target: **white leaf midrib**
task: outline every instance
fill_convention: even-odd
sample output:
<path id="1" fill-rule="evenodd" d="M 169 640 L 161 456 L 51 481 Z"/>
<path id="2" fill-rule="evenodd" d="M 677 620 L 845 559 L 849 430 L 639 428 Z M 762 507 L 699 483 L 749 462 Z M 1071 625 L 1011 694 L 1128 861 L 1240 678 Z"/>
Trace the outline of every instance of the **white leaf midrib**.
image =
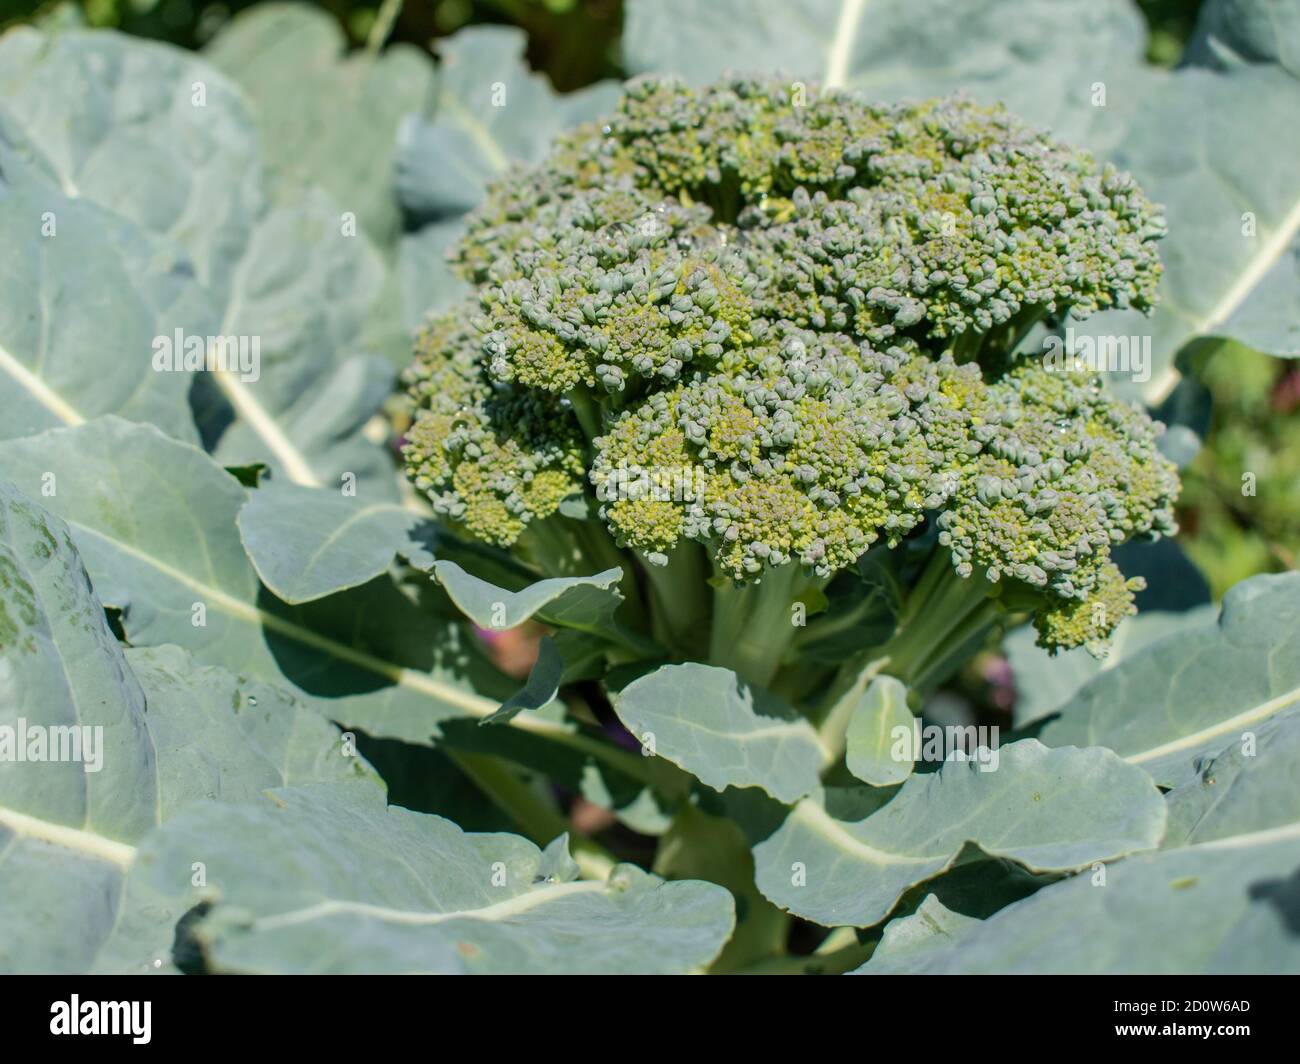
<path id="1" fill-rule="evenodd" d="M 1291 246 L 1300 231 L 1300 196 L 1277 227 L 1263 243 L 1257 254 L 1250 259 L 1237 279 L 1206 314 L 1191 319 L 1189 332 L 1179 343 L 1180 348 L 1192 339 L 1212 334 L 1235 314 Z M 1146 393 L 1148 405 L 1155 406 L 1164 401 L 1172 392 L 1181 378 L 1181 373 L 1171 362 L 1151 383 Z"/>
<path id="2" fill-rule="evenodd" d="M 253 933 L 271 931 L 339 914 L 352 914 L 374 917 L 383 921 L 411 926 L 429 926 L 457 920 L 496 922 L 510 919 L 567 896 L 605 892 L 606 883 L 586 880 L 538 888 L 505 900 L 478 908 L 441 913 L 416 911 L 362 902 L 332 899 L 299 909 L 255 920 L 250 928 Z"/>
<path id="3" fill-rule="evenodd" d="M 43 406 L 67 425 L 73 426 L 83 424 L 86 419 L 75 408 L 24 365 L 2 345 L 0 345 L 0 369 L 15 379 L 18 385 L 29 393 Z"/>
<path id="4" fill-rule="evenodd" d="M 0 825 L 9 829 L 19 836 L 49 843 L 109 862 L 124 870 L 130 865 L 136 853 L 135 847 L 115 841 L 89 831 L 58 824 L 25 814 L 0 805 Z"/>
<path id="5" fill-rule="evenodd" d="M 824 89 L 842 88 L 847 80 L 848 68 L 866 0 L 843 0 L 835 31 L 828 50 L 827 59 L 823 81 Z"/>
<path id="6" fill-rule="evenodd" d="M 1238 731 L 1247 726 L 1268 719 L 1287 708 L 1300 702 L 1300 687 L 1296 687 L 1224 720 L 1178 738 L 1124 757 L 1131 764 L 1142 764 L 1170 754 L 1197 748 L 1223 735 Z"/>
<path id="7" fill-rule="evenodd" d="M 244 382 L 229 370 L 215 368 L 209 372 L 218 387 L 241 419 L 266 445 L 271 455 L 293 482 L 310 487 L 322 487 L 322 482 L 316 475 L 302 453 L 293 443 Z"/>

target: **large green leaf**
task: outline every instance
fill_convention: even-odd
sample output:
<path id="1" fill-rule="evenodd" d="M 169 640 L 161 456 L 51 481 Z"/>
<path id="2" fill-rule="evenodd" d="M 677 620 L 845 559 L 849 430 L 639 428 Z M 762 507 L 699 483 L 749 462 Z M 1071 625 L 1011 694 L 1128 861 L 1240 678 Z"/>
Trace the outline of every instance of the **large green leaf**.
<path id="1" fill-rule="evenodd" d="M 1296 874 L 1300 869 L 1300 824 L 1283 831 L 1245 835 L 1156 855 L 1131 858 L 1108 867 L 1105 884 L 1086 874 L 1049 887 L 1004 909 L 977 926 L 967 926 L 950 946 L 928 952 L 907 970 L 931 974 L 1101 974 L 1300 973 L 1300 942 L 1294 924 Z M 860 971 L 870 974 L 877 969 L 873 960 Z M 895 965 L 884 963 L 882 973 L 897 971 Z"/>
<path id="2" fill-rule="evenodd" d="M 253 123 L 239 91 L 215 70 L 187 51 L 111 33 L 76 30 L 47 33 L 21 26 L 0 38 L 0 101 L 21 128 L 21 136 L 47 159 L 66 196 L 94 201 L 155 234 L 173 239 L 189 253 L 202 283 L 224 292 L 235 265 L 230 252 L 247 241 L 259 195 L 260 167 Z"/>
<path id="3" fill-rule="evenodd" d="M 1208 604 L 1181 613 L 1160 611 L 1144 612 L 1123 621 L 1117 629 L 1106 657 L 1100 661 L 1082 647 L 1053 655 L 1036 644 L 1036 631 L 1028 624 L 1009 634 L 1003 644 L 1013 674 L 1017 693 L 1014 715 L 1015 726 L 1019 728 L 1052 715 L 1069 702 L 1082 687 L 1098 674 L 1115 668 L 1121 661 L 1157 641 L 1171 635 L 1200 628 L 1214 619 L 1217 610 Z"/>
<path id="4" fill-rule="evenodd" d="M 364 584 L 387 570 L 399 552 L 423 569 L 434 563 L 429 551 L 437 534 L 430 520 L 412 509 L 391 502 L 366 499 L 360 491 L 353 496 L 330 490 L 273 482 L 250 493 L 238 517 L 241 539 L 264 585 L 286 603 L 303 603 Z"/>
<path id="5" fill-rule="evenodd" d="M 1300 943 L 1295 930 L 1296 873 L 1300 868 L 1300 825 L 1283 832 L 1265 832 L 1127 860 L 1109 868 L 1105 886 L 1096 886 L 1087 874 L 1047 888 L 999 912 L 977 927 L 968 927 L 954 945 L 931 953 L 912 972 L 1027 974 L 1069 973 L 1102 974 L 1300 973 Z M 862 972 L 875 970 L 869 960 Z"/>
<path id="6" fill-rule="evenodd" d="M 697 776 L 701 781 L 719 791 L 727 787 L 759 787 L 780 801 L 792 802 L 816 789 L 826 753 L 814 729 L 787 702 L 746 683 L 729 670 L 693 663 L 662 667 L 624 687 L 613 700 L 619 719 L 645 747 Z"/>
<path id="7" fill-rule="evenodd" d="M 0 935 L 0 971 L 84 971 L 93 966 L 110 937 L 131 945 L 142 971 L 166 967 L 175 922 L 184 910 L 159 906 L 153 898 L 123 896 L 122 881 L 137 842 L 149 829 L 195 799 L 244 799 L 271 785 L 364 778 L 377 782 L 363 760 L 346 754 L 336 729 L 282 692 L 217 669 L 199 667 L 178 647 L 122 651 L 113 637 L 65 526 L 5 484 L 0 486 L 0 750 Z M 34 734 L 46 736 L 45 757 L 54 755 L 54 729 L 80 729 L 64 731 L 63 760 L 31 760 Z"/>
<path id="8" fill-rule="evenodd" d="M 191 263 L 176 246 L 87 201 L 65 195 L 57 185 L 58 176 L 43 168 L 23 143 L 13 140 L 0 108 L 0 242 L 6 250 L 0 269 L 0 437 L 12 438 L 110 413 L 152 423 L 180 439 L 198 439 L 186 401 L 191 382 L 190 372 L 154 372 L 154 339 L 180 329 L 206 334 L 212 321 L 212 302 L 194 276 Z"/>
<path id="9" fill-rule="evenodd" d="M 111 418 L 0 445 L 0 466 L 23 490 L 39 495 L 45 472 L 55 472 L 58 493 L 44 501 L 69 524 L 102 601 L 122 611 L 122 624 L 133 645 L 180 644 L 200 660 L 285 687 L 331 719 L 374 735 L 424 744 L 434 739 L 474 752 L 501 754 L 537 769 L 553 769 L 557 779 L 611 805 L 624 808 L 642 799 L 652 773 L 640 755 L 619 749 L 589 728 L 535 714 L 521 714 L 506 728 L 477 728 L 478 721 L 496 712 L 518 685 L 492 667 L 465 627 L 445 621 L 421 602 L 418 589 L 402 589 L 386 576 L 319 601 L 291 608 L 261 588 L 238 535 L 235 519 L 247 496 L 242 486 L 203 453 L 150 429 Z"/>
<path id="10" fill-rule="evenodd" d="M 1168 793 L 1169 826 L 1161 847 L 1167 849 L 1300 823 L 1300 712 L 1293 711 L 1285 716 L 1275 718 L 1247 734 L 1233 739 L 1211 757 L 1206 757 L 1199 774 Z"/>
<path id="11" fill-rule="evenodd" d="M 75 370 L 105 395 L 77 405 L 85 387 L 52 414 L 64 423 L 106 412 L 140 416 L 192 435 L 180 398 L 190 383 L 188 373 L 149 373 L 155 339 L 170 342 L 177 332 L 209 349 L 217 336 L 236 342 L 251 365 L 199 374 L 192 398 L 204 442 L 227 465 L 264 461 L 298 483 L 335 485 L 344 473 L 373 480 L 371 491 L 393 492 L 390 457 L 359 433 L 391 389 L 392 363 L 372 357 L 367 345 L 373 310 L 392 285 L 367 238 L 322 191 L 311 185 L 265 184 L 255 130 L 241 94 L 218 70 L 182 50 L 110 33 L 20 29 L 0 41 L 0 88 L 12 140 L 39 161 L 66 197 L 90 201 L 181 247 L 189 256 L 151 262 L 137 249 L 124 265 L 141 278 L 106 288 L 113 275 L 86 287 L 93 299 L 67 318 L 72 330 L 60 345 L 80 335 L 86 347 L 123 340 L 112 367 L 100 374 L 80 360 Z M 78 267 L 65 268 L 63 257 L 84 252 L 70 239 L 55 264 L 61 271 L 29 307 L 61 311 L 68 298 L 58 287 L 94 269 L 119 269 L 97 250 Z M 57 396 L 71 377 L 71 357 L 55 347 L 50 368 L 39 353 L 25 364 Z M 197 317 L 192 299 L 180 300 L 185 274 L 192 273 L 206 290 L 205 314 Z M 134 307 L 99 292 L 142 292 L 156 315 L 146 322 Z M 23 245 L 38 239 L 42 214 L 29 212 Z M 154 392 L 173 400 L 171 420 L 161 418 Z M 23 326 L 30 334 L 43 318 L 29 308 Z M 23 262 L 25 276 L 40 279 L 41 271 Z M 39 428 L 57 423 L 48 416 L 33 423 Z M 24 361 L 21 348 L 9 361 Z"/>
<path id="12" fill-rule="evenodd" d="M 136 645 L 176 642 L 205 660 L 277 683 L 289 682 L 311 700 L 332 702 L 335 718 L 372 728 L 374 734 L 426 740 L 442 718 L 495 712 L 500 700 L 476 694 L 459 676 L 475 659 L 448 626 L 439 624 L 394 590 L 386 593 L 376 584 L 294 610 L 262 592 L 239 537 L 235 519 L 246 498 L 244 489 L 199 450 L 171 441 L 155 431 L 114 419 L 103 420 L 1 445 L 0 464 L 21 488 L 38 494 L 45 470 L 55 471 L 59 492 L 46 503 L 69 523 L 102 600 L 122 611 L 123 627 Z"/>
<path id="13" fill-rule="evenodd" d="M 1182 348 L 1201 337 L 1231 338 L 1267 353 L 1294 358 L 1300 353 L 1300 197 L 1293 178 L 1295 161 L 1300 155 L 1300 132 L 1290 118 L 1300 106 L 1300 23 L 1287 0 L 1207 0 L 1183 67 L 1151 90 L 1113 154 L 1117 163 L 1131 170 L 1155 199 L 1165 203 L 1171 230 L 1160 251 L 1166 266 L 1162 303 L 1149 323 L 1132 313 L 1103 314 L 1085 325 L 1089 334 L 1151 335 L 1155 372 L 1141 393 L 1150 404 L 1163 400 L 1179 381 L 1173 359 Z"/>
<path id="14" fill-rule="evenodd" d="M 204 853 L 210 873 L 206 894 L 215 904 L 190 930 L 210 968 L 220 971 L 285 972 L 669 973 L 699 970 L 718 955 L 734 924 L 732 899 L 724 888 L 701 882 L 666 883 L 627 864 L 616 867 L 606 882 L 580 881 L 562 842 L 543 851 L 515 835 L 467 833 L 443 818 L 386 806 L 378 795 L 318 786 L 271 791 L 255 805 L 196 805 L 145 841 L 133 875 L 157 894 L 193 900 L 189 869 L 195 852 Z"/>
<path id="15" fill-rule="evenodd" d="M 144 694 L 124 662 L 65 527 L 7 484 L 0 486 L 0 708 L 9 745 L 0 759 L 0 797 L 5 815 L 34 816 L 104 840 L 106 854 L 116 854 L 115 844 L 130 840 L 151 824 L 150 810 L 157 800 L 155 757 L 144 724 Z M 75 760 L 26 761 L 20 721 L 34 727 L 102 728 L 102 745 Z"/>
<path id="16" fill-rule="evenodd" d="M 1174 786 L 1191 778 L 1200 759 L 1231 741 L 1300 705 L 1300 656 L 1294 652 L 1300 637 L 1300 573 L 1251 577 L 1226 594 L 1217 624 L 1210 622 L 1179 636 L 1154 643 L 1092 679 L 1061 708 L 1060 717 L 1045 728 L 1041 738 L 1049 745 L 1103 744 L 1152 774 L 1161 785 Z"/>
<path id="17" fill-rule="evenodd" d="M 359 494 L 395 498 L 392 456 L 360 432 L 390 392 L 394 373 L 387 360 L 363 353 L 361 335 L 371 308 L 384 291 L 385 268 L 362 234 L 350 235 L 336 205 L 317 189 L 279 186 L 258 214 L 253 234 L 241 249 L 224 305 L 219 335 L 257 338 L 261 359 L 251 380 L 227 370 L 201 375 L 193 402 L 205 443 L 224 465 L 241 465 L 262 461 L 295 483 L 339 488 L 356 480 Z"/>
<path id="18" fill-rule="evenodd" d="M 1111 137 L 1135 104 L 1136 86 L 1144 36 L 1139 12 L 1120 0 L 965 0 L 960 5 L 942 0 L 728 0 L 702 5 L 682 0 L 629 0 L 624 45 L 625 63 L 632 72 L 676 72 L 695 82 L 711 81 L 729 71 L 782 75 L 855 90 L 874 100 L 895 100 L 964 91 L 981 100 L 1005 103 L 1022 116 L 1080 140 Z M 1114 83 L 1103 107 L 1093 106 L 1094 85 Z"/>
<path id="19" fill-rule="evenodd" d="M 430 112 L 435 96 L 435 67 L 421 50 L 398 44 L 380 53 L 348 52 L 346 39 L 332 14 L 301 4 L 258 5 L 235 16 L 203 50 L 208 59 L 241 86 L 255 103 L 256 122 L 268 169 L 290 178 L 295 185 L 320 184 L 343 209 L 355 213 L 372 239 L 385 249 L 395 243 L 402 222 L 392 193 L 398 125 L 405 116 Z"/>
<path id="20" fill-rule="evenodd" d="M 1300 972 L 1300 929 L 1296 922 L 1297 884 L 1300 880 L 1300 716 L 1294 715 L 1259 726 L 1253 743 L 1234 742 L 1207 759 L 1202 772 L 1168 794 L 1170 824 L 1160 853 L 1132 857 L 1050 886 L 981 922 L 954 921 L 946 939 L 935 936 L 921 949 L 905 957 L 880 951 L 860 970 L 865 973 L 908 971 L 932 973 L 1136 973 L 1182 974 L 1259 972 L 1272 974 Z"/>
<path id="21" fill-rule="evenodd" d="M 948 762 L 938 772 L 910 777 L 888 802 L 857 822 L 837 818 L 825 797 L 802 800 L 776 832 L 755 847 L 758 886 L 769 899 L 799 916 L 829 926 L 870 926 L 883 919 L 906 890 L 953 867 L 968 842 L 990 855 L 1014 861 L 1034 871 L 1058 873 L 1157 846 L 1166 823 L 1165 805 L 1149 777 L 1103 748 L 1050 750 L 1031 738 L 1001 748 L 998 769 L 986 772 L 973 761 Z"/>

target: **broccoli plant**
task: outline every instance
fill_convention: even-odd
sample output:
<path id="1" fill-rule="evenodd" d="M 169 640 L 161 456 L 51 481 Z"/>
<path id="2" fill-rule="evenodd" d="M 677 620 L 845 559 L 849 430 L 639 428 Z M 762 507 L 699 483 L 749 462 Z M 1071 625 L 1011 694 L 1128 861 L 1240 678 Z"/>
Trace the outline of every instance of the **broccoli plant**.
<path id="1" fill-rule="evenodd" d="M 775 0 L 627 0 L 621 79 L 562 96 L 525 66 L 520 32 L 472 26 L 427 53 L 381 40 L 395 4 L 358 54 L 323 11 L 275 3 L 240 13 L 198 54 L 51 19 L 0 38 L 0 823 L 0 972 L 848 973 L 1289 971 L 1298 965 L 1293 890 L 1300 854 L 1300 582 L 1283 550 L 1216 598 L 1179 544 L 1180 480 L 1208 423 L 1198 376 L 1244 349 L 1276 380 L 1276 358 L 1295 356 L 1297 80 L 1294 0 L 1209 0 L 1176 68 L 1144 66 L 1145 32 L 1130 0 L 965 0 L 956 19 L 945 0 L 804 1 L 797 21 Z M 1286 544 L 1290 480 L 1244 445 L 1216 455 L 1215 488 L 1250 484 L 1231 512 L 1269 514 L 1271 540 Z"/>

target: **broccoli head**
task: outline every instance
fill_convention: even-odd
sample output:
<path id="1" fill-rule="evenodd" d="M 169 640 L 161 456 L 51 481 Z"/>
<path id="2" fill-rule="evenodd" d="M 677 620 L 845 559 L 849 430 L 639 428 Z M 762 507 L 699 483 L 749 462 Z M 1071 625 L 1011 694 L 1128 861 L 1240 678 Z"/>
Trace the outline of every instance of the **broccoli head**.
<path id="1" fill-rule="evenodd" d="M 825 582 L 878 542 L 891 547 L 934 526 L 955 575 L 1031 592 L 1043 645 L 1100 647 L 1132 606 L 1134 589 L 1109 559 L 1115 544 L 1172 533 L 1176 472 L 1156 447 L 1161 425 L 1106 392 L 1096 374 L 1056 369 L 1018 349 L 1032 325 L 1113 307 L 1149 310 L 1155 299 L 1163 218 L 1129 177 L 1020 123 L 1005 111 L 957 97 L 918 104 L 868 105 L 847 94 L 740 78 L 697 90 L 657 77 L 631 82 L 609 121 L 565 134 L 541 165 L 505 176 L 474 215 L 451 259 L 475 290 L 467 304 L 428 322 L 406 381 L 416 412 L 404 447 L 409 475 L 443 515 L 479 538 L 507 547 L 571 496 L 587 493 L 593 520 L 649 567 L 664 565 L 682 543 L 700 543 L 720 577 L 746 585 L 792 565 Z"/>

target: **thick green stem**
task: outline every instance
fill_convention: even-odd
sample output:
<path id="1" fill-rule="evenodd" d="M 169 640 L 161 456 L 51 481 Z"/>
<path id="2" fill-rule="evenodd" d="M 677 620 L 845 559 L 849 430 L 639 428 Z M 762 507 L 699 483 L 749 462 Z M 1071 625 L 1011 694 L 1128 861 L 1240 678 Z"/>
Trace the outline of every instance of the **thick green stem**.
<path id="1" fill-rule="evenodd" d="M 599 403 L 586 391 L 580 387 L 566 393 L 584 435 L 589 443 L 601 435 L 603 431 L 603 420 Z"/>
<path id="2" fill-rule="evenodd" d="M 526 526 L 516 542 L 515 548 L 517 553 L 525 558 L 546 577 L 593 575 L 582 570 L 587 568 L 580 549 L 574 538 L 563 527 L 557 514 L 544 519 L 532 521 Z"/>
<path id="3" fill-rule="evenodd" d="M 731 669 L 750 682 L 766 686 L 779 668 L 783 657 L 797 630 L 791 607 L 811 582 L 799 564 L 792 562 L 764 572 L 759 582 L 737 585 L 724 578 L 717 581 L 710 641 L 709 663 Z"/>
<path id="4" fill-rule="evenodd" d="M 894 634 L 885 644 L 862 652 L 843 664 L 813 717 L 832 765 L 837 764 L 844 750 L 847 728 L 853 712 L 874 677 L 882 673 L 891 674 L 922 695 L 941 682 L 970 655 L 1006 611 L 994 595 L 995 587 L 982 576 L 962 577 L 953 570 L 947 549 L 936 549 L 906 602 Z"/>
<path id="5" fill-rule="evenodd" d="M 692 541 L 683 541 L 667 555 L 667 565 L 657 566 L 644 561 L 641 566 L 648 585 L 652 616 L 653 634 L 666 647 L 686 657 L 697 656 L 705 633 L 710 611 L 707 562 L 702 546 Z"/>
<path id="6" fill-rule="evenodd" d="M 387 40 L 403 6 L 402 0 L 383 0 L 369 31 L 365 45 L 365 52 L 369 55 L 373 56 L 378 54 Z"/>
<path id="7" fill-rule="evenodd" d="M 907 604 L 895 634 L 877 655 L 889 658 L 885 670 L 917 690 L 941 681 L 947 676 L 936 667 L 942 661 L 954 666 L 960 662 L 951 651 L 956 647 L 968 647 L 973 640 L 985 635 L 999 614 L 995 601 L 989 606 L 996 588 L 979 573 L 963 579 L 952 567 L 948 550 L 938 549 L 931 557 L 926 570 Z"/>

